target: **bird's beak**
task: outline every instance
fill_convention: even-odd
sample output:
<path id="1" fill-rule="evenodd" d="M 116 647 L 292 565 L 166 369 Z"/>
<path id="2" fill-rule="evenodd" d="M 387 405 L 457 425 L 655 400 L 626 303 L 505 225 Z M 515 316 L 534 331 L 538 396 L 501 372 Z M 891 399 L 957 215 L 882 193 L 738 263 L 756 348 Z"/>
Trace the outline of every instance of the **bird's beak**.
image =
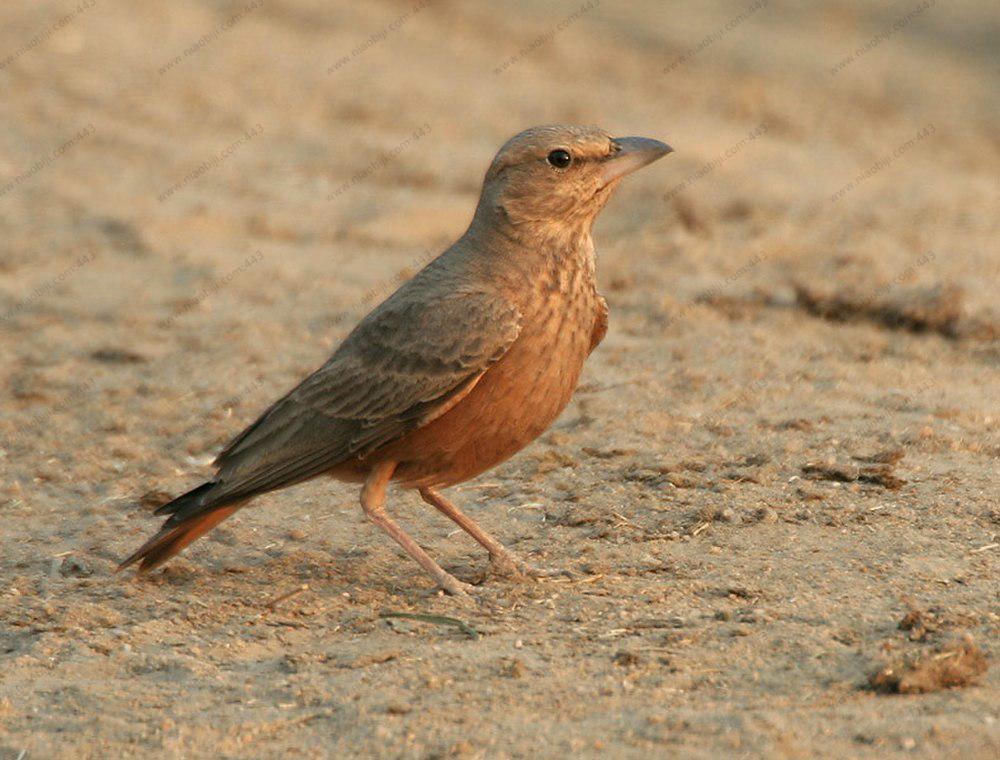
<path id="1" fill-rule="evenodd" d="M 617 151 L 604 160 L 601 177 L 602 186 L 659 159 L 673 150 L 670 146 L 662 142 L 652 139 L 640 137 L 620 137 L 613 139 L 613 143 L 619 147 Z"/>

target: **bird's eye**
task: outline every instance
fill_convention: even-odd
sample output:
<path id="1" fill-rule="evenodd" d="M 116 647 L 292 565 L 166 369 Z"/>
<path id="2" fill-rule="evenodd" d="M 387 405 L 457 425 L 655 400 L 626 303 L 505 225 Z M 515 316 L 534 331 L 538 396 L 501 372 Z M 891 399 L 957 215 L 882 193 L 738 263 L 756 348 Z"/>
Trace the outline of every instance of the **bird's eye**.
<path id="1" fill-rule="evenodd" d="M 555 149 L 548 154 L 547 161 L 550 165 L 556 168 L 563 169 L 569 166 L 572 161 L 572 156 L 566 149 Z"/>

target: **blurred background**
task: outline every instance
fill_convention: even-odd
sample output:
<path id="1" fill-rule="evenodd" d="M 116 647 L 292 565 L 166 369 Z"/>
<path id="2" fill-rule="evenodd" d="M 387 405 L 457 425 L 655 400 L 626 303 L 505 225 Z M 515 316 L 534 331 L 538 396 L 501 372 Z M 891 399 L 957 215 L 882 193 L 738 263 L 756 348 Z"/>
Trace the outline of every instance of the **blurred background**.
<path id="1" fill-rule="evenodd" d="M 903 597 L 954 611 L 951 629 L 996 636 L 996 549 L 995 511 L 1000 350 L 1000 13 L 994 0 L 614 2 L 285 1 L 136 3 L 83 0 L 0 5 L 0 465 L 0 616 L 10 628 L 0 652 L 0 749 L 51 757 L 150 749 L 166 753 L 334 751 L 421 757 L 529 756 L 543 736 L 563 753 L 741 750 L 812 757 L 831 741 L 845 753 L 964 746 L 970 758 L 997 748 L 996 678 L 956 702 L 926 703 L 939 735 L 902 707 L 872 711 L 856 688 L 892 633 Z M 611 599 L 569 590 L 554 604 L 530 588 L 485 625 L 490 643 L 463 642 L 459 660 L 427 664 L 454 636 L 385 628 L 379 609 L 451 603 L 412 588 L 411 568 L 359 520 L 352 489 L 321 483 L 271 497 L 189 551 L 153 588 L 120 583 L 109 572 L 154 526 L 150 507 L 207 474 L 210 456 L 272 399 L 318 365 L 360 317 L 465 230 L 492 154 L 514 132 L 547 122 L 580 123 L 667 141 L 676 153 L 625 182 L 595 227 L 601 286 L 612 306 L 611 332 L 590 362 L 579 396 L 549 438 L 471 486 L 460 498 L 502 537 L 558 566 L 586 559 Z M 244 604 L 306 579 L 313 639 L 297 627 L 243 629 Z M 414 503 L 402 509 L 445 566 L 473 574 L 483 559 Z M 463 712 L 517 697 L 524 705 L 489 718 L 500 730 L 471 731 Z M 853 457 L 902 452 L 902 464 L 865 482 Z M 725 592 L 764 577 L 781 592 L 761 604 Z M 731 632 L 761 605 L 774 626 L 766 639 Z M 812 615 L 808 637 L 824 641 L 795 654 L 779 642 L 803 636 L 801 615 Z M 677 635 L 628 623 L 629 616 L 681 620 Z M 382 656 L 403 659 L 392 677 L 363 670 Z M 435 692 L 429 712 L 406 716 L 424 688 Z M 538 723 L 538 706 L 565 705 L 566 716 Z M 463 692 L 470 679 L 491 684 L 493 698 Z M 171 717 L 135 708 L 150 693 Z M 322 636 L 339 629 L 333 666 Z M 813 693 L 812 704 L 759 712 Z M 591 630 L 588 622 L 621 614 L 622 621 Z"/>

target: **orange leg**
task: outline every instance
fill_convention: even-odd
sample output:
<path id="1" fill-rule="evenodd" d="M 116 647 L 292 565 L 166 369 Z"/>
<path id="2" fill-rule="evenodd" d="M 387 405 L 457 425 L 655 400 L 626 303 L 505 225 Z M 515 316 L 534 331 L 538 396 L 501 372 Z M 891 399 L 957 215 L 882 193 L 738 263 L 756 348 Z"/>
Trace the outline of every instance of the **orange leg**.
<path id="1" fill-rule="evenodd" d="M 386 489 L 396 466 L 396 462 L 384 462 L 375 466 L 364 483 L 361 493 L 361 505 L 367 517 L 400 545 L 406 553 L 424 568 L 446 592 L 457 596 L 465 596 L 473 587 L 460 581 L 442 568 L 386 513 L 384 506 Z"/>
<path id="2" fill-rule="evenodd" d="M 519 558 L 484 530 L 474 521 L 458 509 L 454 504 L 433 488 L 425 487 L 419 489 L 422 498 L 452 520 L 488 551 L 495 569 L 504 574 L 520 573 L 534 577 L 541 577 L 568 574 L 564 571 L 556 571 L 532 567 Z"/>

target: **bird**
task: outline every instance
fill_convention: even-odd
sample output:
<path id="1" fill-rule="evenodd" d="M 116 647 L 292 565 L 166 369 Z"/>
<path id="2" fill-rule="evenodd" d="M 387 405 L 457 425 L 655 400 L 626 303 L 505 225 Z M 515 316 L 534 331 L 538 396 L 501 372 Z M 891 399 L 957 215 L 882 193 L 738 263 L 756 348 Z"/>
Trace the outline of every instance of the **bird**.
<path id="1" fill-rule="evenodd" d="M 577 385 L 585 360 L 603 339 L 608 328 L 608 304 L 597 291 L 592 225 L 623 177 L 673 151 L 666 143 L 644 137 L 616 137 L 597 127 L 546 125 L 524 130 L 504 143 L 488 167 L 472 220 L 460 238 L 364 317 L 322 366 L 270 406 L 216 456 L 213 477 L 155 510 L 155 515 L 170 515 L 158 532 L 119 565 L 119 570 L 138 562 L 140 573 L 155 569 L 259 495 L 322 476 L 360 485 L 360 504 L 367 519 L 387 534 L 449 594 L 460 596 L 479 590 L 444 570 L 389 514 L 384 505 L 389 484 L 413 490 L 484 547 L 495 569 L 510 574 L 541 575 L 459 509 L 441 490 L 468 480 L 508 459 L 538 437 L 562 413 Z"/>

